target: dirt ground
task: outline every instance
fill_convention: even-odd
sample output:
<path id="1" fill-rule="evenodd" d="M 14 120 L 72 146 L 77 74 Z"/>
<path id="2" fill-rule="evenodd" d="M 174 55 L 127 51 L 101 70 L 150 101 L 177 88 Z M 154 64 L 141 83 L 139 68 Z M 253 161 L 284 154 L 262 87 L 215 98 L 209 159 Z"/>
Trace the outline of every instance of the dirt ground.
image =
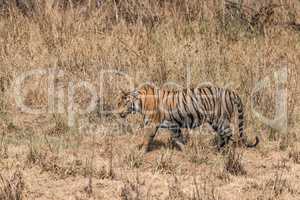
<path id="1" fill-rule="evenodd" d="M 300 193 L 300 165 L 299 142 L 294 142 L 292 146 L 286 143 L 282 139 L 273 141 L 265 137 L 263 131 L 260 137 L 261 141 L 258 147 L 253 149 L 237 148 L 230 148 L 219 153 L 212 144 L 213 134 L 209 129 L 199 130 L 194 130 L 188 133 L 189 142 L 183 151 L 174 150 L 169 143 L 169 131 L 161 130 L 150 152 L 145 154 L 136 148 L 143 137 L 141 130 L 134 134 L 123 132 L 121 128 L 118 135 L 112 135 L 109 130 L 101 136 L 85 132 L 77 133 L 68 132 L 63 135 L 45 136 L 25 134 L 17 131 L 11 135 L 6 135 L 2 143 L 5 147 L 1 154 L 2 158 L 0 164 L 3 185 L 8 180 L 11 193 L 19 193 L 27 199 L 175 199 L 299 199 Z"/>

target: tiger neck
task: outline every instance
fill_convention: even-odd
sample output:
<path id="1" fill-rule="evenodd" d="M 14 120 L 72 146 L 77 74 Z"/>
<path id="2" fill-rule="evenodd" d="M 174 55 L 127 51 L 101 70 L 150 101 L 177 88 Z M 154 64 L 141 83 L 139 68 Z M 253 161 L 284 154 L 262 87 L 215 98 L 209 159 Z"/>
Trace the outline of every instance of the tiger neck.
<path id="1" fill-rule="evenodd" d="M 140 91 L 139 93 L 140 93 L 139 97 L 141 102 L 141 113 L 144 117 L 148 121 L 151 123 L 159 123 L 161 120 L 161 113 L 159 107 L 159 90 L 156 89 L 151 87 L 152 88 L 147 88 Z"/>

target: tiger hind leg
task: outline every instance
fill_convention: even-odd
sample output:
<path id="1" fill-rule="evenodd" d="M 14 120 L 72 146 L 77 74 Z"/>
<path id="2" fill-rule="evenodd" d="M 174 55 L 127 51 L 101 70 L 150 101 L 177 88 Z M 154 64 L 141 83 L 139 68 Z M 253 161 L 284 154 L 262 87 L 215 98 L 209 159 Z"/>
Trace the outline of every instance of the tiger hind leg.
<path id="1" fill-rule="evenodd" d="M 181 129 L 177 127 L 175 128 L 170 128 L 169 131 L 170 129 L 172 133 L 171 136 L 171 140 L 172 146 L 176 148 L 181 151 L 183 151 L 184 147 L 184 146 L 187 142 L 182 133 Z"/>
<path id="2" fill-rule="evenodd" d="M 228 144 L 231 139 L 232 135 L 232 129 L 230 128 L 230 124 L 228 119 L 224 119 L 226 120 L 223 120 L 216 125 L 214 125 L 212 126 L 215 131 L 216 131 L 218 135 L 217 136 L 217 146 L 218 150 L 221 150 L 224 146 Z"/>

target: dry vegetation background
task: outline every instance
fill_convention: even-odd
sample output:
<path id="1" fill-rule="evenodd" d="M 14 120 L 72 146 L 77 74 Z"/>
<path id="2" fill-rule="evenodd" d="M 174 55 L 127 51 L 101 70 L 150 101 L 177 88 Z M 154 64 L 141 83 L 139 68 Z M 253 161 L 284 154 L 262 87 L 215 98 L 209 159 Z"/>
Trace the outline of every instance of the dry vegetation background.
<path id="1" fill-rule="evenodd" d="M 56 0 L 52 1 L 34 0 L 0 0 L 0 123 L 1 127 L 0 144 L 0 199 L 10 200 L 29 199 L 195 199 L 199 200 L 236 199 L 299 199 L 300 195 L 299 81 L 300 67 L 300 2 L 296 0 L 260 1 L 244 0 L 239 1 L 207 0 L 120 0 Z M 118 70 L 131 76 L 136 83 L 151 81 L 160 86 L 169 81 L 186 86 L 188 79 L 193 86 L 206 81 L 222 87 L 228 86 L 239 92 L 245 105 L 248 138 L 258 134 L 262 141 L 256 149 L 230 149 L 223 153 L 217 152 L 211 143 L 214 134 L 208 129 L 191 131 L 189 142 L 184 152 L 179 152 L 168 147 L 168 132 L 161 131 L 153 151 L 145 155 L 137 150 L 136 145 L 141 141 L 143 133 L 138 124 L 138 117 L 129 119 L 127 125 L 107 114 L 102 114 L 101 110 L 111 110 L 118 89 L 128 85 L 122 76 L 107 76 L 102 80 L 98 79 L 102 70 Z M 75 127 L 67 127 L 68 112 L 32 115 L 21 112 L 14 99 L 13 84 L 17 76 L 29 70 L 55 68 L 64 72 L 64 76 L 55 77 L 55 91 L 64 91 L 54 102 L 67 108 L 68 85 L 70 81 L 88 81 L 96 87 L 101 101 L 93 112 L 76 117 Z M 288 99 L 287 103 L 288 129 L 284 134 L 264 124 L 252 114 L 251 100 L 259 112 L 271 118 L 275 115 L 275 72 L 287 69 L 287 81 L 279 87 L 287 91 Z M 47 107 L 48 95 L 48 76 L 27 79 L 22 87 L 26 105 L 35 108 Z M 90 99 L 89 93 L 82 89 L 76 91 L 76 103 L 84 107 Z M 252 95 L 253 87 L 267 76 L 272 81 L 269 87 Z"/>

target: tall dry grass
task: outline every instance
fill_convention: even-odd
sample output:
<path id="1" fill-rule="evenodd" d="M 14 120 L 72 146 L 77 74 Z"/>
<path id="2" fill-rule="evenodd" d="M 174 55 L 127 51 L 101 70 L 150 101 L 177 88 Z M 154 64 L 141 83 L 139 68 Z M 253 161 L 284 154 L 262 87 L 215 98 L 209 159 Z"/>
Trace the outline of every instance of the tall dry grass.
<path id="1" fill-rule="evenodd" d="M 246 107 L 247 126 L 249 131 L 260 133 L 262 129 L 269 128 L 254 116 L 251 110 L 251 102 L 254 102 L 256 110 L 269 117 L 275 116 L 275 73 L 283 68 L 287 69 L 287 82 L 282 87 L 287 88 L 288 100 L 288 124 L 291 131 L 299 118 L 299 91 L 297 87 L 299 85 L 300 59 L 299 54 L 300 50 L 299 33 L 298 29 L 300 5 L 297 1 L 273 1 L 273 3 L 250 1 L 240 1 L 244 4 L 233 4 L 226 1 L 170 1 L 166 0 L 120 1 L 84 1 L 80 4 L 70 1 L 60 3 L 38 0 L 32 2 L 32 8 L 20 9 L 15 3 L 3 6 L 0 22 L 0 56 L 1 116 L 2 126 L 7 128 L 10 123 L 17 127 L 37 127 L 50 121 L 52 114 L 30 115 L 20 112 L 15 103 L 12 84 L 17 76 L 29 70 L 55 68 L 62 70 L 65 76 L 55 79 L 56 87 L 63 88 L 65 100 L 67 96 L 67 85 L 69 81 L 86 80 L 94 85 L 104 103 L 100 108 L 111 108 L 118 88 L 129 89 L 123 86 L 128 85 L 122 76 L 105 76 L 103 80 L 99 80 L 101 70 L 118 70 L 131 76 L 138 84 L 149 80 L 160 86 L 169 81 L 173 81 L 185 87 L 194 86 L 204 82 L 209 82 L 222 87 L 228 87 L 238 91 Z M 40 107 L 47 104 L 47 77 L 36 77 L 25 81 L 23 92 L 26 104 L 32 107 Z M 252 96 L 253 90 L 258 82 L 266 77 L 271 77 L 271 86 Z M 88 93 L 77 91 L 75 101 L 82 105 L 89 101 Z M 101 81 L 104 85 L 101 91 Z M 270 130 L 263 132 L 269 134 Z"/>

